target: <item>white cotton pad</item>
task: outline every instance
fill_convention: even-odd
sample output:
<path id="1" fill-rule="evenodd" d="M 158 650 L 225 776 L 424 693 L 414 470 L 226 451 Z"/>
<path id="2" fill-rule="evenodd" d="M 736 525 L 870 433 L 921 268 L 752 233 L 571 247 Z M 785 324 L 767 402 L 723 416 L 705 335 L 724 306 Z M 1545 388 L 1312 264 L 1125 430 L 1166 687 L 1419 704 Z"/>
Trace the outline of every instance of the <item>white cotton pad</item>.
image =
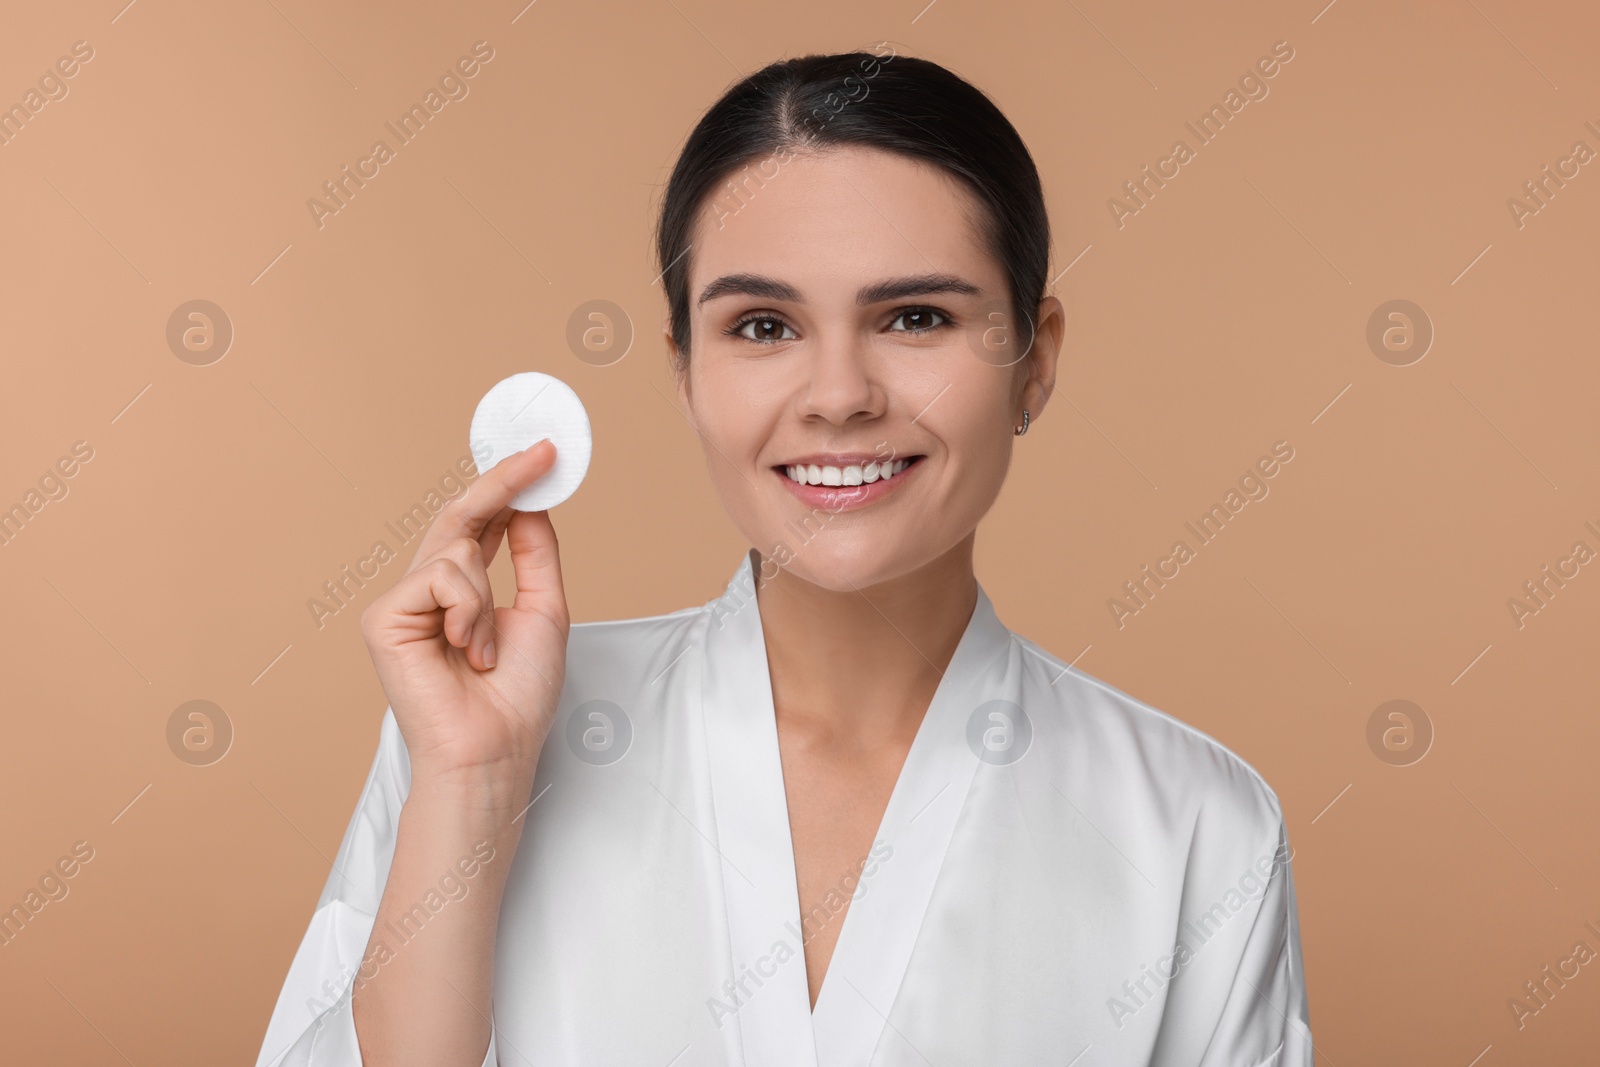
<path id="1" fill-rule="evenodd" d="M 477 405 L 470 427 L 470 446 L 480 472 L 486 472 L 505 458 L 549 437 L 558 451 L 553 469 L 514 497 L 509 506 L 520 511 L 544 511 L 566 500 L 577 490 L 587 472 L 592 452 L 592 432 L 587 413 L 575 392 L 561 380 L 539 372 L 525 372 L 510 376 L 494 385 Z"/>

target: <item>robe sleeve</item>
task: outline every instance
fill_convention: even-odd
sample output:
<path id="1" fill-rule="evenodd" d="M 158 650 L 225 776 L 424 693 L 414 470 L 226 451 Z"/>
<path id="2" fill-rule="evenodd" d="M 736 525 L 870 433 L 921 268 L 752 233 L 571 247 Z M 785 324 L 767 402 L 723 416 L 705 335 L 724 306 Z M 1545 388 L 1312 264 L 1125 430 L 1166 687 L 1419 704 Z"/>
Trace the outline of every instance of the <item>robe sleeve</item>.
<path id="1" fill-rule="evenodd" d="M 1292 868 L 1286 829 L 1280 814 L 1277 830 L 1279 854 L 1290 857 L 1272 872 L 1252 926 L 1244 942 L 1218 1024 L 1199 1067 L 1312 1067 L 1314 1054 L 1311 1035 Z M 1262 1034 L 1281 1035 L 1281 1042 L 1264 1059 L 1257 1054 L 1246 1059 L 1245 1049 L 1259 1048 Z"/>
<path id="2" fill-rule="evenodd" d="M 409 758 L 392 709 L 386 709 L 380 730 L 378 750 L 309 925 L 295 955 L 271 1017 L 255 1067 L 363 1067 L 349 1000 L 372 930 L 394 852 L 399 815 L 410 786 Z M 493 1023 L 482 1067 L 498 1066 Z"/>

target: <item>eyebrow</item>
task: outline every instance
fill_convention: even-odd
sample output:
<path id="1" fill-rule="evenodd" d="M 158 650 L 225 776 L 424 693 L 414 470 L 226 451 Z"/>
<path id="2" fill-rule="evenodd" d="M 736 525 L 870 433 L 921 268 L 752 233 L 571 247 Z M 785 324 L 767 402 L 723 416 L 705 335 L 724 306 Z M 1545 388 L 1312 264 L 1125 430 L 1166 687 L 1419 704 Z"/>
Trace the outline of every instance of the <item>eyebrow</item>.
<path id="1" fill-rule="evenodd" d="M 969 295 L 981 295 L 983 291 L 980 287 L 956 275 L 945 273 L 929 273 L 889 279 L 862 287 L 856 294 L 857 305 L 865 306 L 890 300 L 941 293 L 955 293 Z M 739 294 L 786 302 L 804 302 L 800 291 L 794 286 L 770 277 L 747 273 L 737 273 L 720 277 L 708 284 L 700 293 L 696 306 L 715 298 L 732 294 Z"/>

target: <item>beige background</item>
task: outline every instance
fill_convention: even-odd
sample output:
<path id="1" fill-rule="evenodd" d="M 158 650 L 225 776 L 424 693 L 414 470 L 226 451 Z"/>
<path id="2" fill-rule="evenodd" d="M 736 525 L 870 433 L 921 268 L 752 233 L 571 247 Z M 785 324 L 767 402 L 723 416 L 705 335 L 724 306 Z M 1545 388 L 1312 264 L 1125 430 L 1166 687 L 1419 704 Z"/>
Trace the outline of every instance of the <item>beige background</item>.
<path id="1" fill-rule="evenodd" d="M 891 43 L 949 66 L 994 95 L 1036 153 L 1055 229 L 1053 277 L 1071 315 L 1060 392 L 1020 446 L 1012 476 L 979 538 L 979 575 L 1004 621 L 1085 670 L 1211 733 L 1257 767 L 1281 795 L 1294 845 L 1312 1023 L 1327 1065 L 1576 1063 L 1600 1036 L 1600 966 L 1589 965 L 1519 1030 L 1506 1001 L 1600 926 L 1595 696 L 1600 566 L 1588 565 L 1519 630 L 1506 602 L 1580 540 L 1600 551 L 1594 322 L 1600 163 L 1590 163 L 1519 229 L 1506 202 L 1581 139 L 1600 151 L 1600 15 L 1582 3 L 1143 3 L 715 3 L 703 0 L 378 5 L 100 1 L 12 6 L 0 44 L 0 105 L 17 101 L 80 39 L 95 55 L 0 153 L 0 303 L 6 362 L 0 408 L 0 507 L 18 503 L 78 440 L 95 455 L 0 553 L 6 736 L 0 751 L 0 903 L 10 906 L 80 839 L 95 856 L 0 956 L 0 1037 L 8 1063 L 250 1063 L 371 759 L 384 703 L 350 609 L 316 627 L 305 604 L 465 455 L 469 414 L 490 383 L 521 369 L 557 373 L 585 398 L 598 436 L 589 481 L 555 516 L 578 621 L 671 611 L 718 595 L 745 546 L 714 502 L 696 441 L 669 400 L 649 228 L 666 174 L 692 123 L 733 78 L 781 56 Z M 1106 604 L 1280 439 L 1296 450 L 1270 487 L 1122 629 Z M 480 39 L 495 50 L 469 87 L 319 230 L 305 204 Z M 1119 230 L 1106 204 L 1281 39 L 1295 50 L 1268 88 Z M 1426 357 L 1404 368 L 1380 361 L 1365 342 L 1368 316 L 1392 298 L 1417 302 L 1437 330 Z M 564 337 L 575 307 L 614 300 L 638 332 L 625 358 L 601 368 L 575 358 Z M 220 705 L 237 734 L 220 763 L 188 766 L 167 747 L 167 719 L 193 698 Z M 1367 719 L 1391 698 L 1418 703 L 1436 731 L 1426 759 L 1393 767 L 1368 748 Z M 193 367 L 167 348 L 167 319 L 192 298 L 220 304 L 236 331 L 224 359 Z M 357 603 L 400 574 L 391 563 Z"/>

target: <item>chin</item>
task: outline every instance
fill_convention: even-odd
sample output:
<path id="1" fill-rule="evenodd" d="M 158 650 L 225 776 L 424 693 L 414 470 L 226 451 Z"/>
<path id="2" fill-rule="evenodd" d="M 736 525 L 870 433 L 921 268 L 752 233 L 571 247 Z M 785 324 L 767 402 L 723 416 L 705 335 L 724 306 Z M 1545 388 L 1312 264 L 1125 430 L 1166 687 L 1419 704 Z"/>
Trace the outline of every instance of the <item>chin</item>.
<path id="1" fill-rule="evenodd" d="M 848 593 L 864 590 L 897 577 L 913 569 L 916 564 L 908 565 L 902 539 L 862 542 L 857 537 L 824 529 L 811 542 L 799 543 L 792 539 L 784 541 L 785 551 L 769 553 L 762 551 L 763 558 L 778 562 L 789 576 L 830 591 Z M 835 543 L 826 543 L 831 536 Z"/>

